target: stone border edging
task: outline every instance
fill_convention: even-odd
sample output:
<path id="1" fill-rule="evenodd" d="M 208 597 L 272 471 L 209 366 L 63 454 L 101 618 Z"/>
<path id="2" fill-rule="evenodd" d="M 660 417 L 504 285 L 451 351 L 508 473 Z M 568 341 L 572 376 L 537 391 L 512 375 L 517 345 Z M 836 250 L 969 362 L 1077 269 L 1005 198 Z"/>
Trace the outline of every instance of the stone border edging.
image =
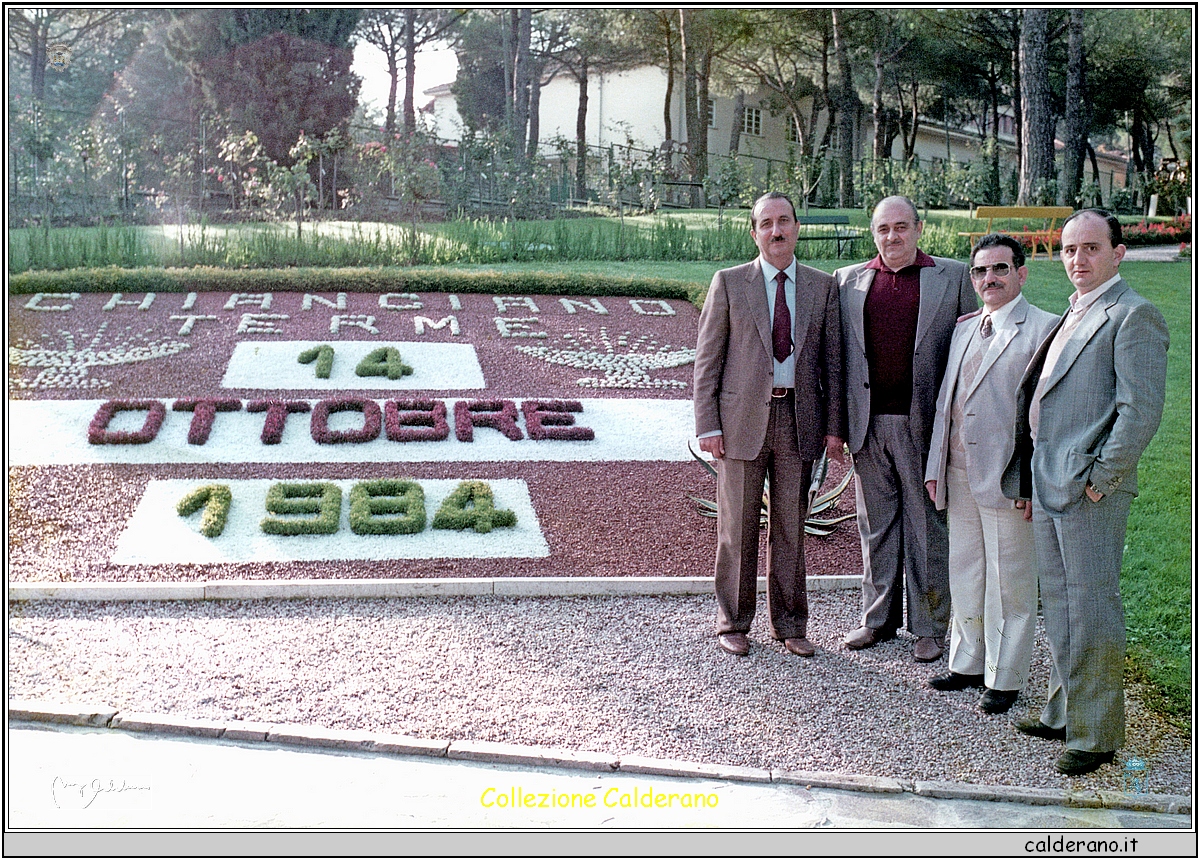
<path id="1" fill-rule="evenodd" d="M 1151 813 L 1191 815 L 1192 798 L 1178 795 L 1132 795 L 1106 790 L 1083 792 L 1015 786 L 985 786 L 944 781 L 904 781 L 891 778 L 823 772 L 784 771 L 559 749 L 494 742 L 437 740 L 359 730 L 340 730 L 317 726 L 236 721 L 222 722 L 134 712 L 124 713 L 104 706 L 60 704 L 14 699 L 8 704 L 9 721 L 38 722 L 215 739 L 259 742 L 396 755 L 417 755 L 472 762 L 560 768 L 591 771 L 724 780 L 738 782 L 774 783 L 850 791 L 895 794 L 907 793 L 933 798 L 1003 802 L 1074 808 L 1098 808 Z"/>
<path id="2" fill-rule="evenodd" d="M 516 597 L 697 595 L 712 593 L 713 577 L 500 577 L 496 578 L 366 579 L 221 580 L 164 583 L 142 582 L 46 583 L 11 583 L 8 587 L 8 601 L 56 600 L 79 601 L 205 600 L 225 599 L 390 598 L 456 596 L 497 596 Z M 808 576 L 808 590 L 815 591 L 856 588 L 861 585 L 861 575 Z M 766 577 L 759 577 L 758 592 L 766 592 Z"/>

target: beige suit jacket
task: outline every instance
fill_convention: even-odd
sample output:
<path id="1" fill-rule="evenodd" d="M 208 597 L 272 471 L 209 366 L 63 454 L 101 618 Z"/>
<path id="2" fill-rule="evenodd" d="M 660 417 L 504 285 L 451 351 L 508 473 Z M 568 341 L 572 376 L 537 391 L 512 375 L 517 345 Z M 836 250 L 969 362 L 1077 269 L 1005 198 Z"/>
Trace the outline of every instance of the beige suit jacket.
<path id="1" fill-rule="evenodd" d="M 723 433 L 726 458 L 752 460 L 760 453 L 766 437 L 773 382 L 772 329 L 764 279 L 758 260 L 715 273 L 700 318 L 694 373 L 694 403 L 697 436 L 719 430 Z M 838 294 L 833 276 L 798 263 L 796 267 L 796 310 L 792 320 L 795 357 L 795 408 L 798 447 L 803 460 L 816 460 L 823 450 L 825 435 L 844 437 L 842 354 Z"/>
<path id="2" fill-rule="evenodd" d="M 963 420 L 958 430 L 964 445 L 968 483 L 978 505 L 989 508 L 1010 508 L 1013 504 L 1001 491 L 1001 479 L 1014 450 L 1017 389 L 1029 361 L 1059 318 L 1030 304 L 1022 294 L 1016 298 L 1003 328 L 996 331 L 994 342 L 988 345 L 974 380 L 964 391 Z M 935 504 L 939 510 L 946 508 L 946 469 L 950 453 L 951 413 L 955 397 L 959 395 L 961 369 L 971 337 L 978 329 L 983 311 L 976 311 L 959 322 L 953 334 L 947 365 L 937 404 L 925 479 L 937 481 Z"/>

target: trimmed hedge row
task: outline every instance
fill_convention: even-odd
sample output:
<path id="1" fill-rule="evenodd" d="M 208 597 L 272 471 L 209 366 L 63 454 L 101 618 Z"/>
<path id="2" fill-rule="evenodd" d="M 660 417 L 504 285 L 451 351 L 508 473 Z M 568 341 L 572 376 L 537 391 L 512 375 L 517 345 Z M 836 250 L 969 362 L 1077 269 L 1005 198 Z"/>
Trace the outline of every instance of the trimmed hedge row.
<path id="1" fill-rule="evenodd" d="M 625 296 L 640 298 L 693 300 L 706 290 L 707 285 L 657 278 L 610 277 L 586 273 L 466 271 L 450 269 L 431 271 L 395 267 L 365 268 L 226 269 L 213 267 L 124 269 L 113 267 L 107 268 L 25 272 L 9 277 L 10 294 L 124 292 L 128 293 L 225 291 L 238 292 L 418 292 L 544 295 Z"/>

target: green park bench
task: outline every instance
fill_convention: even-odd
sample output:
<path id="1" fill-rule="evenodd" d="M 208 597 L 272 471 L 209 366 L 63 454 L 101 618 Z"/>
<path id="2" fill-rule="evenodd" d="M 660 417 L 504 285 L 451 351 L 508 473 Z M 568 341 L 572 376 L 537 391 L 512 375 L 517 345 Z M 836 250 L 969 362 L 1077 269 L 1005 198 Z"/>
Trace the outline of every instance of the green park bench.
<path id="1" fill-rule="evenodd" d="M 836 243 L 837 258 L 841 259 L 844 243 L 853 248 L 853 242 L 862 236 L 860 229 L 849 227 L 849 217 L 844 215 L 797 215 L 797 224 L 802 227 L 813 226 L 832 227 L 833 231 L 808 232 L 802 231 L 798 238 L 798 242 L 823 241 L 832 241 Z"/>

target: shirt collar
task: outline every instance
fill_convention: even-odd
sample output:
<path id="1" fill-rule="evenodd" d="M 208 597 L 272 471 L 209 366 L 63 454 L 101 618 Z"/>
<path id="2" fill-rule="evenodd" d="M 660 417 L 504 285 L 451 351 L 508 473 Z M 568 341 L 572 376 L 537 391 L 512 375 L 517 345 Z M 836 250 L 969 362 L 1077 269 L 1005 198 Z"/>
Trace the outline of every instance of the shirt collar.
<path id="1" fill-rule="evenodd" d="M 937 265 L 935 260 L 924 252 L 918 249 L 916 257 L 913 263 L 895 272 L 898 274 L 909 268 L 915 267 L 919 268 L 932 267 Z M 865 267 L 881 271 L 891 271 L 884 266 L 881 255 L 878 255 L 865 265 Z"/>
<path id="2" fill-rule="evenodd" d="M 1102 294 L 1108 291 L 1121 277 L 1119 273 L 1100 285 L 1100 286 L 1081 296 L 1077 289 L 1069 299 L 1071 311 L 1082 314 L 1092 307 Z"/>
<path id="3" fill-rule="evenodd" d="M 985 306 L 981 316 L 985 316 L 990 314 L 992 324 L 994 329 L 998 329 L 1002 327 L 1022 298 L 1019 293 L 1015 298 L 1010 301 L 994 312 L 989 312 Z"/>
<path id="4" fill-rule="evenodd" d="M 769 286 L 774 282 L 778 272 L 781 271 L 760 256 L 759 260 L 765 283 Z M 782 269 L 792 283 L 796 282 L 795 274 L 796 272 L 796 260 L 794 256 L 787 266 Z"/>

